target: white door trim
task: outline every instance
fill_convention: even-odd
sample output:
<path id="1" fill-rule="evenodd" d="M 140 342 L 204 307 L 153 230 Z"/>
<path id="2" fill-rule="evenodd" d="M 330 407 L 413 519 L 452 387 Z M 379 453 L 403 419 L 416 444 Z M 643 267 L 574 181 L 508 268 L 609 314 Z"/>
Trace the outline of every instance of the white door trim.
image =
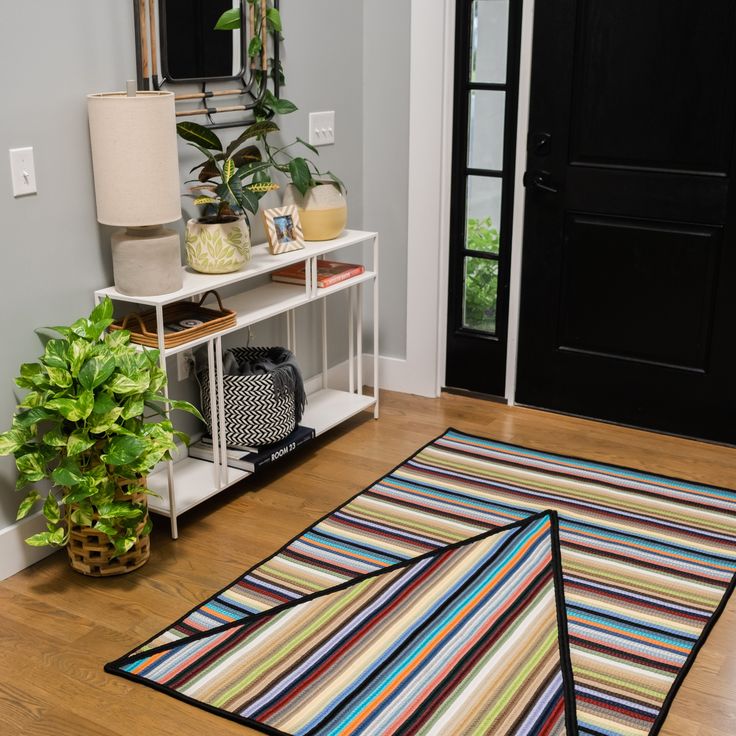
<path id="1" fill-rule="evenodd" d="M 409 162 L 407 273 L 407 319 L 406 360 L 390 360 L 381 382 L 386 388 L 426 396 L 438 396 L 444 381 L 445 339 L 447 312 L 447 272 L 449 253 L 449 230 L 452 144 L 452 121 L 455 13 L 453 0 L 411 0 Z"/>
<path id="2" fill-rule="evenodd" d="M 408 230 L 407 293 L 407 340 L 406 361 L 392 359 L 386 367 L 385 386 L 391 389 L 428 396 L 438 396 L 445 380 L 449 253 L 455 36 L 455 3 L 450 0 L 411 0 L 411 38 Z M 515 403 L 525 206 L 524 174 L 526 167 L 535 0 L 523 0 L 516 157 L 515 166 L 512 255 L 511 259 L 505 396 L 510 406 Z"/>
<path id="3" fill-rule="evenodd" d="M 523 0 L 522 25 L 520 55 L 519 96 L 517 130 L 517 144 L 515 170 L 512 249 L 510 275 L 509 308 L 507 335 L 507 355 L 505 397 L 511 407 L 515 404 L 517 365 L 518 367 L 518 349 L 522 262 L 525 208 L 525 191 L 523 180 L 527 159 L 527 141 L 529 129 L 529 121 L 535 0 Z"/>

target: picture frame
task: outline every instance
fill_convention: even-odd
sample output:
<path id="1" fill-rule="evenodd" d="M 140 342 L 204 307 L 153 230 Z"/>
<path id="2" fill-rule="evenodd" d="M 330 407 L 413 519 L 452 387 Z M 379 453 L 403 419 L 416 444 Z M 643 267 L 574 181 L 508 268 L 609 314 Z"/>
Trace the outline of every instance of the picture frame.
<path id="1" fill-rule="evenodd" d="M 266 231 L 270 253 L 276 255 L 305 248 L 303 233 L 296 204 L 263 210 L 262 215 Z"/>

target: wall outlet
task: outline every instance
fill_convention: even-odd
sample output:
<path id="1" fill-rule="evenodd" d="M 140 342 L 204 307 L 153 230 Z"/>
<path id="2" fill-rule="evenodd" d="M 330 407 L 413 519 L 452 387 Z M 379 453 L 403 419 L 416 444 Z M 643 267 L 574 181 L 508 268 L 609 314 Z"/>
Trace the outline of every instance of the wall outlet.
<path id="1" fill-rule="evenodd" d="M 324 112 L 309 113 L 309 143 L 314 146 L 318 146 L 331 145 L 335 143 L 335 111 L 328 111 Z"/>
<path id="2" fill-rule="evenodd" d="M 190 377 L 194 361 L 193 351 L 189 350 L 188 351 L 184 351 L 177 354 L 177 378 L 179 382 L 186 380 Z"/>

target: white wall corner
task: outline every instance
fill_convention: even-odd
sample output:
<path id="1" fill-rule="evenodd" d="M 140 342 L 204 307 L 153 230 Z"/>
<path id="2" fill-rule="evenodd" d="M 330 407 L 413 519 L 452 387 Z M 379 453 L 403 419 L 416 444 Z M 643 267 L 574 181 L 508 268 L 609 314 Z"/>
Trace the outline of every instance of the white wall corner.
<path id="1" fill-rule="evenodd" d="M 0 580 L 3 580 L 46 557 L 56 551 L 53 547 L 32 547 L 26 544 L 24 540 L 32 535 L 46 530 L 46 520 L 40 511 L 26 518 L 0 530 Z"/>

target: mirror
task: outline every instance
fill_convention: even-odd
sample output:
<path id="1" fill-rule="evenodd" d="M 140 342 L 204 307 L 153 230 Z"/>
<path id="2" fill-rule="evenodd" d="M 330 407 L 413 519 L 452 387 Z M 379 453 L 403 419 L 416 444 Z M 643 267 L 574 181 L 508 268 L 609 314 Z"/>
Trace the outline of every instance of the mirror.
<path id="1" fill-rule="evenodd" d="M 233 7 L 241 7 L 239 0 L 159 0 L 161 61 L 163 75 L 169 82 L 181 82 L 226 80 L 240 77 L 243 72 L 243 53 L 240 31 L 223 31 L 213 30 L 223 12 Z"/>
<path id="2" fill-rule="evenodd" d="M 170 85 L 176 85 L 177 118 L 204 118 L 208 127 L 231 127 L 255 120 L 254 110 L 268 97 L 278 100 L 281 81 L 279 0 L 132 0 L 134 8 L 138 90 L 161 90 Z M 241 25 L 234 30 L 214 30 L 225 11 L 230 11 L 224 22 L 226 27 Z"/>

